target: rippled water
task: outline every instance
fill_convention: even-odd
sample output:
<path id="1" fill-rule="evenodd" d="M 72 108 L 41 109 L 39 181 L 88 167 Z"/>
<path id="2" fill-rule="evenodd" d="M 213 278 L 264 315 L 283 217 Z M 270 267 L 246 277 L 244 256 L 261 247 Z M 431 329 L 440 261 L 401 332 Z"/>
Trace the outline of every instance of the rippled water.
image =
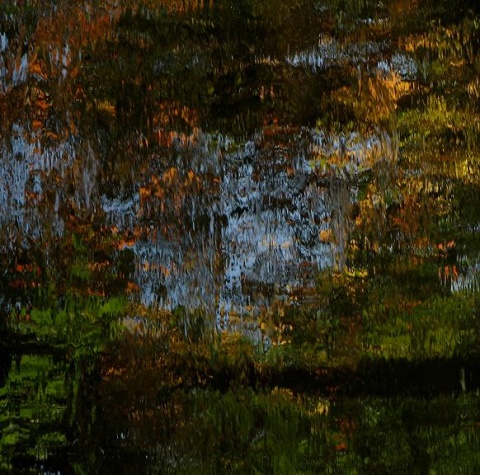
<path id="1" fill-rule="evenodd" d="M 355 133 L 333 136 L 316 129 L 297 128 L 276 133 L 258 132 L 251 140 L 241 143 L 227 136 L 206 134 L 200 131 L 189 137 L 173 137 L 171 156 L 174 166 L 166 170 L 159 157 L 149 155 L 150 165 L 144 181 L 134 181 L 132 195 L 110 196 L 100 193 L 99 161 L 88 140 L 72 137 L 54 146 L 43 147 L 21 126 L 16 124 L 9 144 L 4 144 L 2 182 L 2 224 L 28 248 L 36 241 L 47 235 L 60 238 L 64 235 L 65 215 L 62 209 L 67 202 L 72 208 L 88 214 L 100 213 L 101 225 L 115 228 L 119 234 L 143 227 L 157 231 L 160 226 L 174 226 L 172 231 L 148 233 L 148 237 L 124 244 L 123 248 L 131 249 L 135 257 L 134 277 L 143 303 L 169 309 L 181 306 L 191 310 L 200 308 L 216 313 L 218 326 L 227 327 L 230 315 L 241 316 L 258 312 L 274 299 L 286 300 L 299 287 L 308 286 L 314 271 L 336 266 L 341 269 L 344 265 L 344 248 L 348 239 L 350 205 L 355 202 L 360 176 L 378 161 L 393 160 L 391 140 L 386 133 L 368 137 Z M 142 185 L 153 185 L 159 176 L 163 186 L 142 197 Z M 52 202 L 47 217 L 42 210 L 48 192 Z M 327 165 L 319 159 L 338 157 L 338 165 Z M 181 197 L 175 197 L 175 188 L 188 187 Z M 66 188 L 65 181 L 72 178 L 74 188 Z"/>
<path id="2" fill-rule="evenodd" d="M 97 2 L 7 1 L 0 8 L 0 465 L 8 473 L 431 473 L 478 472 L 478 378 L 479 146 L 479 22 L 476 2 L 269 1 L 263 0 Z"/>

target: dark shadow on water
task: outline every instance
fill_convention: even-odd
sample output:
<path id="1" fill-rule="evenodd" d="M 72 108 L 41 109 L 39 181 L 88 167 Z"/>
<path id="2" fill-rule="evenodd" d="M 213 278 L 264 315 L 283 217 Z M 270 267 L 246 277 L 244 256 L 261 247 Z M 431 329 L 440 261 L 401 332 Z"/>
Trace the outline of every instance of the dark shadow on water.
<path id="1" fill-rule="evenodd" d="M 3 329 L 2 331 L 0 328 L 0 388 L 4 386 L 7 377 L 11 367 L 12 359 L 11 347 L 7 346 L 6 342 L 9 337 L 9 332 Z"/>
<path id="2" fill-rule="evenodd" d="M 320 368 L 314 371 L 305 370 L 297 368 L 291 368 L 278 372 L 272 371 L 266 378 L 264 374 L 253 378 L 260 386 L 288 388 L 296 393 L 320 392 L 329 395 L 342 395 L 350 397 L 356 397 L 368 395 L 375 395 L 381 397 L 395 397 L 401 395 L 417 397 L 431 397 L 438 394 L 455 395 L 461 394 L 464 390 L 475 391 L 480 388 L 480 356 L 468 356 L 470 357 L 437 358 L 418 361 L 411 361 L 404 359 L 362 359 L 355 370 L 348 368 Z M 220 389 L 228 387 L 228 381 L 222 375 L 214 379 L 213 386 Z"/>

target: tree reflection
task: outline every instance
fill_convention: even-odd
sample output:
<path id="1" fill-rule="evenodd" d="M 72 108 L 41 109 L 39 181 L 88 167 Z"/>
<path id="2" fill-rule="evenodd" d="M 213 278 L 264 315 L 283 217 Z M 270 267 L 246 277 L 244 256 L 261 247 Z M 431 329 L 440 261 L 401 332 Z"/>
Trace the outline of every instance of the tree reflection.
<path id="1" fill-rule="evenodd" d="M 0 7 L 0 263 L 0 467 L 4 472 L 83 473 L 139 471 L 143 473 L 354 473 L 450 473 L 457 467 L 473 472 L 478 466 L 477 420 L 478 354 L 478 81 L 479 11 L 475 2 L 294 1 L 248 0 L 105 2 L 4 1 Z"/>

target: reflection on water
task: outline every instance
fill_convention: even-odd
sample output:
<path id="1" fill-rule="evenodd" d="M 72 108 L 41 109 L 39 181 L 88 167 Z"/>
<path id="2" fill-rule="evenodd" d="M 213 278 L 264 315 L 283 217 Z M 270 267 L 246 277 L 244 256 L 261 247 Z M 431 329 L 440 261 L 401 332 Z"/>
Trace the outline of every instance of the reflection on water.
<path id="1" fill-rule="evenodd" d="M 135 233 L 135 229 L 150 229 L 144 237 L 125 243 L 122 249 L 131 248 L 135 256 L 135 279 L 143 303 L 173 309 L 179 306 L 192 310 L 200 308 L 216 314 L 220 326 L 228 325 L 229 314 L 242 315 L 269 305 L 272 298 L 286 299 L 296 288 L 310 285 L 312 272 L 336 265 L 342 269 L 345 259 L 343 255 L 348 237 L 348 215 L 350 204 L 355 202 L 359 175 L 370 169 L 376 161 L 391 160 L 393 153 L 388 135 L 363 137 L 357 133 L 335 136 L 320 130 L 298 129 L 260 132 L 251 140 L 240 144 L 231 138 L 197 132 L 188 138 L 174 137 L 169 157 L 173 166 L 166 170 L 160 153 L 150 153 L 148 171 L 142 173 L 143 181 L 133 181 L 133 194 L 121 196 L 98 195 L 101 188 L 98 158 L 87 139 L 71 138 L 53 147 L 44 147 L 19 125 L 14 125 L 11 141 L 3 146 L 2 193 L 2 224 L 20 239 L 29 236 L 24 245 L 27 249 L 44 236 L 60 238 L 64 235 L 65 205 L 84 214 L 97 214 L 103 225 L 115 229 L 116 233 Z M 49 220 L 41 210 L 50 199 Z"/>
<path id="2" fill-rule="evenodd" d="M 15 473 L 429 473 L 478 472 L 479 305 L 478 292 L 479 62 L 480 24 L 476 2 L 420 2 L 221 0 L 83 2 L 6 0 L 0 3 L 0 411 L 0 471 Z"/>

